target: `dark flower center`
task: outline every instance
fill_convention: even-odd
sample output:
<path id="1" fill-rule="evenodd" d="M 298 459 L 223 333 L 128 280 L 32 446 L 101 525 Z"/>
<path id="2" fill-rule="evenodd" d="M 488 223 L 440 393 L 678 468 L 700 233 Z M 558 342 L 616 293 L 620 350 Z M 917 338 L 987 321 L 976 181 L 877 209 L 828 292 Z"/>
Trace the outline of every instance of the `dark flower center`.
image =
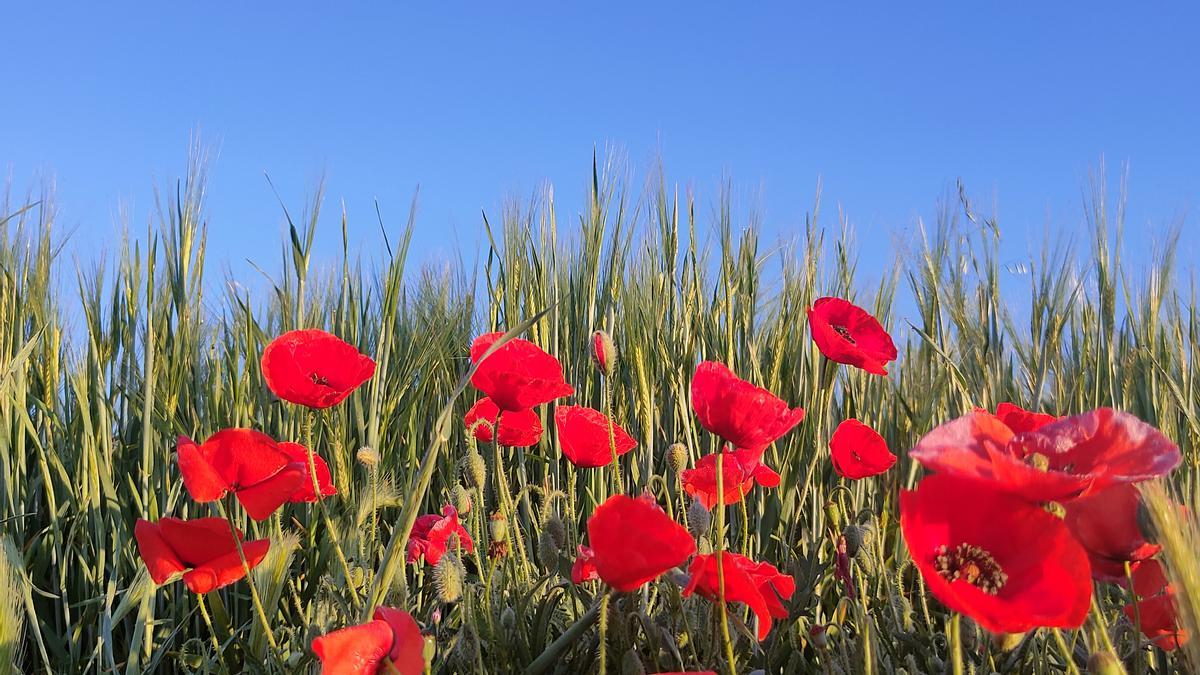
<path id="1" fill-rule="evenodd" d="M 326 378 L 321 375 L 317 373 L 313 373 L 309 376 L 313 383 L 322 386 L 329 386 L 329 382 Z"/>
<path id="2" fill-rule="evenodd" d="M 937 549 L 934 564 L 938 573 L 949 581 L 962 580 L 991 595 L 996 595 L 1007 581 L 1008 577 L 994 557 L 987 551 L 977 546 L 961 543 L 952 550 L 944 545 Z"/>
<path id="3" fill-rule="evenodd" d="M 851 344 L 856 344 L 856 342 L 847 328 L 843 326 L 834 324 L 836 325 L 832 325 L 833 330 L 837 333 L 844 339 Z"/>

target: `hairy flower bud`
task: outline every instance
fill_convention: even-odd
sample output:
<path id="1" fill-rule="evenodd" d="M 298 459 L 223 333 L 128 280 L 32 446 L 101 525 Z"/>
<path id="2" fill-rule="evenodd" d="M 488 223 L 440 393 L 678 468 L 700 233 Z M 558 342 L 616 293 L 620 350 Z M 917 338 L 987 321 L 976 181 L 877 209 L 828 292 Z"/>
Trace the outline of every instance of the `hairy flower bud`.
<path id="1" fill-rule="evenodd" d="M 592 340 L 592 359 L 599 371 L 606 377 L 611 377 L 615 371 L 617 358 L 616 348 L 610 335 L 602 330 L 598 330 L 593 333 Z"/>
<path id="2" fill-rule="evenodd" d="M 511 606 L 506 606 L 502 611 L 500 615 L 500 624 L 502 629 L 507 633 L 511 633 L 515 631 L 516 627 L 516 617 L 515 612 Z"/>
<path id="3" fill-rule="evenodd" d="M 669 447 L 667 451 L 668 462 L 673 471 L 677 474 L 681 473 L 688 468 L 688 449 L 684 444 L 677 442 Z"/>
<path id="4" fill-rule="evenodd" d="M 849 524 L 843 530 L 842 534 L 846 542 L 846 551 L 847 555 L 850 559 L 854 559 L 863 543 L 864 538 L 862 529 L 858 526 L 854 524 Z"/>
<path id="5" fill-rule="evenodd" d="M 472 501 L 470 491 L 460 484 L 455 484 L 450 493 L 450 500 L 459 514 L 465 514 L 469 513 L 472 507 Z"/>
<path id="6" fill-rule="evenodd" d="M 457 601 L 461 598 L 465 574 L 465 569 L 455 553 L 446 553 L 434 568 L 433 574 L 439 600 L 444 603 L 452 603 Z"/>
<path id="7" fill-rule="evenodd" d="M 711 514 L 707 508 L 698 500 L 693 500 L 690 505 L 687 512 L 687 517 L 689 529 L 693 536 L 698 537 L 708 532 L 711 524 Z"/>
<path id="8" fill-rule="evenodd" d="M 1087 671 L 1089 675 L 1126 675 L 1126 671 L 1122 663 L 1116 656 L 1109 652 L 1096 652 L 1089 658 L 1087 666 Z"/>
<path id="9" fill-rule="evenodd" d="M 476 489 L 483 490 L 486 484 L 487 476 L 487 469 L 486 464 L 482 456 L 476 451 L 472 449 L 463 458 L 461 464 L 461 468 L 464 480 L 469 487 Z"/>
<path id="10" fill-rule="evenodd" d="M 368 446 L 363 446 L 356 452 L 356 458 L 360 463 L 369 468 L 374 468 L 380 463 L 381 457 L 378 451 Z"/>

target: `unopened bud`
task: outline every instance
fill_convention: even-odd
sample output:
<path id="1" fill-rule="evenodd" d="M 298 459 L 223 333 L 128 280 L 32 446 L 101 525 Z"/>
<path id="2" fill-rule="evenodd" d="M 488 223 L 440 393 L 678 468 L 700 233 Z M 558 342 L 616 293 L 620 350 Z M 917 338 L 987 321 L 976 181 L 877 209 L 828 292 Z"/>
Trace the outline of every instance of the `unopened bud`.
<path id="1" fill-rule="evenodd" d="M 849 524 L 843 530 L 842 534 L 845 539 L 846 545 L 846 554 L 850 559 L 854 559 L 863 543 L 864 538 L 862 529 L 858 526 L 853 524 Z"/>
<path id="2" fill-rule="evenodd" d="M 470 491 L 460 484 L 455 484 L 450 493 L 450 500 L 459 514 L 465 514 L 469 513 L 472 507 L 472 501 Z"/>
<path id="3" fill-rule="evenodd" d="M 446 553 L 434 568 L 434 580 L 439 600 L 444 603 L 452 603 L 457 601 L 461 598 L 465 571 L 456 554 Z"/>
<path id="4" fill-rule="evenodd" d="M 602 330 L 598 330 L 593 333 L 592 340 L 592 359 L 599 371 L 606 377 L 611 377 L 615 371 L 617 358 L 616 348 L 610 335 Z"/>
<path id="5" fill-rule="evenodd" d="M 507 520 L 504 515 L 499 512 L 494 512 L 489 519 L 489 532 L 490 538 L 494 541 L 506 541 L 508 534 L 508 525 Z"/>
<path id="6" fill-rule="evenodd" d="M 673 471 L 677 474 L 681 473 L 688 467 L 688 449 L 684 444 L 677 442 L 669 447 L 667 451 L 668 462 Z"/>
<path id="7" fill-rule="evenodd" d="M 828 648 L 828 639 L 826 627 L 824 625 L 816 624 L 809 627 L 809 640 L 815 648 L 822 650 Z"/>
<path id="8" fill-rule="evenodd" d="M 462 464 L 462 472 L 464 480 L 469 487 L 481 490 L 485 487 L 487 479 L 487 469 L 486 464 L 482 456 L 477 451 L 471 450 L 463 457 Z"/>
<path id="9" fill-rule="evenodd" d="M 689 506 L 687 513 L 687 517 L 689 529 L 693 536 L 698 537 L 708 532 L 711 525 L 712 516 L 707 508 L 698 500 L 693 500 Z"/>
<path id="10" fill-rule="evenodd" d="M 825 504 L 824 510 L 828 526 L 835 532 L 839 529 L 841 520 L 841 512 L 836 502 L 830 501 Z"/>
<path id="11" fill-rule="evenodd" d="M 373 448 L 368 446 L 363 446 L 356 452 L 356 458 L 360 463 L 369 468 L 375 468 L 380 462 L 381 458 L 379 452 Z"/>
<path id="12" fill-rule="evenodd" d="M 1126 675 L 1126 671 L 1121 661 L 1113 654 L 1109 652 L 1096 652 L 1089 658 L 1087 666 L 1087 672 L 1091 675 Z"/>
<path id="13" fill-rule="evenodd" d="M 567 539 L 565 527 L 563 522 L 557 513 L 553 513 L 546 520 L 543 525 L 543 531 L 550 535 L 557 550 L 565 550 L 567 543 Z"/>
<path id="14" fill-rule="evenodd" d="M 500 615 L 500 623 L 501 627 L 505 632 L 510 633 L 514 632 L 516 628 L 516 617 L 515 612 L 511 606 L 506 606 L 502 611 Z"/>
<path id="15" fill-rule="evenodd" d="M 558 557 L 559 550 L 552 535 L 547 531 L 543 530 L 539 535 L 537 541 L 538 556 L 544 567 L 551 571 L 555 568 Z"/>

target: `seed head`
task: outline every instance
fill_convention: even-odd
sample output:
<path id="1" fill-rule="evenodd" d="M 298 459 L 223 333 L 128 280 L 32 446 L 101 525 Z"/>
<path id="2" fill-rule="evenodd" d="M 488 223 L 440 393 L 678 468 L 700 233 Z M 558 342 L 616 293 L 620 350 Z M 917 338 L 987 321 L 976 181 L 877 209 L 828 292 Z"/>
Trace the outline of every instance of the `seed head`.
<path id="1" fill-rule="evenodd" d="M 379 452 L 373 448 L 368 446 L 363 446 L 356 452 L 356 458 L 360 463 L 369 468 L 374 468 L 380 463 L 381 457 Z"/>
<path id="2" fill-rule="evenodd" d="M 593 333 L 592 340 L 592 359 L 598 370 L 606 377 L 610 377 L 614 374 L 618 357 L 615 345 L 610 335 L 602 330 L 598 330 Z"/>
<path id="3" fill-rule="evenodd" d="M 490 538 L 494 541 L 498 541 L 502 542 L 507 540 L 508 530 L 508 525 L 507 520 L 504 515 L 497 511 L 492 514 L 489 519 L 489 532 Z"/>

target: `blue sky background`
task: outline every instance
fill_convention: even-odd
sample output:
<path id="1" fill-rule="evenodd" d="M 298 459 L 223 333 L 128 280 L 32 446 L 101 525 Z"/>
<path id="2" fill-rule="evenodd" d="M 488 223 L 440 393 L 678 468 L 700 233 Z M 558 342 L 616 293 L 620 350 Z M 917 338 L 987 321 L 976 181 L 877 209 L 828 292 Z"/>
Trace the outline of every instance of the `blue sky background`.
<path id="1" fill-rule="evenodd" d="M 1082 188 L 1102 156 L 1114 178 L 1123 162 L 1130 164 L 1129 252 L 1148 256 L 1151 233 L 1183 223 L 1182 260 L 1194 259 L 1200 186 L 1200 10 L 1191 4 L 1046 3 L 1042 6 L 1002 3 L 838 3 L 800 9 L 792 3 L 728 3 L 727 7 L 672 3 L 433 3 L 382 8 L 356 3 L 20 3 L 0 8 L 4 57 L 0 59 L 0 163 L 18 192 L 53 177 L 64 226 L 76 228 L 69 249 L 83 259 L 114 247 L 113 237 L 126 223 L 142 232 L 153 207 L 152 188 L 180 175 L 194 130 L 214 152 L 209 193 L 210 260 L 240 278 L 255 276 L 244 260 L 277 270 L 284 220 L 263 173 L 268 172 L 294 212 L 322 174 L 329 189 L 320 249 L 332 259 L 339 245 L 338 202 L 346 200 L 355 248 L 378 251 L 373 199 L 379 198 L 387 223 L 402 225 L 415 187 L 421 189 L 415 257 L 431 263 L 464 249 L 469 261 L 481 244 L 481 209 L 495 215 L 504 196 L 526 197 L 544 180 L 555 183 L 564 224 L 581 208 L 593 147 L 617 146 L 641 175 L 661 153 L 672 181 L 694 185 L 709 205 L 723 176 L 730 176 L 740 196 L 760 195 L 766 237 L 787 236 L 803 221 L 819 176 L 823 181 L 825 223 L 833 225 L 839 204 L 857 229 L 866 271 L 891 259 L 895 232 L 904 236 L 961 177 L 978 202 L 998 201 L 1006 255 L 1017 261 L 1047 237 L 1083 232 Z"/>

